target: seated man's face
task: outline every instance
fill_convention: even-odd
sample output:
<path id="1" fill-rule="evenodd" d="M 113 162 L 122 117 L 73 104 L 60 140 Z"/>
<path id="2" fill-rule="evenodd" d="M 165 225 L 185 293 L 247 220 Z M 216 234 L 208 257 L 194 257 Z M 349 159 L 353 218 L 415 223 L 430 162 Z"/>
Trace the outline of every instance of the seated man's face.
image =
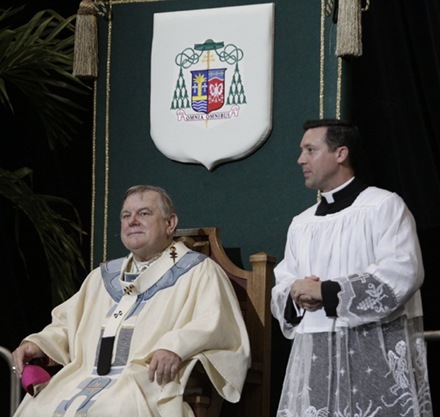
<path id="1" fill-rule="evenodd" d="M 134 257 L 137 261 L 147 261 L 153 258 L 159 254 L 169 245 L 175 228 L 177 224 L 177 218 L 175 213 L 168 218 L 165 217 L 162 209 L 161 198 L 157 192 L 153 191 L 145 191 L 147 192 L 132 194 L 126 199 L 123 205 L 121 213 L 121 240 L 125 247 L 133 253 Z"/>

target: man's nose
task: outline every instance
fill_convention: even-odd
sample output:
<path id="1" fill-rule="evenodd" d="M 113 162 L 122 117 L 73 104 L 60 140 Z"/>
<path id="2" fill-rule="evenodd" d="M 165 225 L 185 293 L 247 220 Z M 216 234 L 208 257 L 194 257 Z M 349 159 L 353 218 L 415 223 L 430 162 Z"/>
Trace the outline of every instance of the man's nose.
<path id="1" fill-rule="evenodd" d="M 139 220 L 137 214 L 133 214 L 129 219 L 129 225 L 134 225 L 139 224 Z"/>
<path id="2" fill-rule="evenodd" d="M 297 162 L 300 166 L 301 165 L 305 163 L 303 156 L 303 155 L 301 152 L 297 160 Z"/>

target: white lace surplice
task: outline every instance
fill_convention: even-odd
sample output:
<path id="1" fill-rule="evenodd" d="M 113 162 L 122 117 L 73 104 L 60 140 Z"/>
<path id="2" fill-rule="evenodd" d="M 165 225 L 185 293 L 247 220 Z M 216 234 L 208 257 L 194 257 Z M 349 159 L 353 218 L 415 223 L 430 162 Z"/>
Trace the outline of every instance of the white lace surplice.
<path id="1" fill-rule="evenodd" d="M 272 293 L 272 312 L 279 322 L 284 335 L 294 339 L 279 406 L 278 417 L 361 417 L 432 416 L 432 411 L 427 374 L 425 346 L 423 338 L 422 310 L 419 291 L 423 278 L 423 268 L 413 218 L 401 199 L 396 194 L 370 187 L 361 193 L 351 206 L 337 213 L 324 216 L 314 216 L 315 206 L 294 218 L 289 229 L 284 260 L 276 268 L 276 283 Z M 336 280 L 341 286 L 337 311 L 338 318 L 326 317 L 324 309 L 305 313 L 299 325 L 294 326 L 285 320 L 284 311 L 293 280 L 314 274 L 322 280 Z M 303 313 L 295 306 L 299 316 Z"/>

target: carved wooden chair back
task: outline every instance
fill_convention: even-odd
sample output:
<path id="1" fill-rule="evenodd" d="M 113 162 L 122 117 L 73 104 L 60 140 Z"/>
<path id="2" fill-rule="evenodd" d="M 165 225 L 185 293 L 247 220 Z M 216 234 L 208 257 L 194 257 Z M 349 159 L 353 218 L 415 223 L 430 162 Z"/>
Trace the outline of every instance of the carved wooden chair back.
<path id="1" fill-rule="evenodd" d="M 249 335 L 252 359 L 252 365 L 248 372 L 240 403 L 232 404 L 225 402 L 220 406 L 216 393 L 186 396 L 185 400 L 191 405 L 197 417 L 212 417 L 220 415 L 222 417 L 269 417 L 270 407 L 270 377 L 271 331 L 270 294 L 272 285 L 273 271 L 275 263 L 275 258 L 263 252 L 256 253 L 250 256 L 251 270 L 242 269 L 233 263 L 223 248 L 219 229 L 214 227 L 204 227 L 191 229 L 177 229 L 176 234 L 176 239 L 182 241 L 190 248 L 209 256 L 221 266 L 231 281 L 238 298 Z"/>

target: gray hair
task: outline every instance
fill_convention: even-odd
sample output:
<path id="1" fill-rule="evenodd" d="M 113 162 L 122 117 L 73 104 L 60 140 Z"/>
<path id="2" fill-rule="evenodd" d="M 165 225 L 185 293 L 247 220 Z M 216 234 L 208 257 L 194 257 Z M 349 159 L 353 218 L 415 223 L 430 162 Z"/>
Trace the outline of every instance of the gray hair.
<path id="1" fill-rule="evenodd" d="M 158 193 L 160 197 L 161 201 L 161 209 L 164 216 L 166 218 L 170 217 L 173 214 L 175 214 L 175 207 L 173 202 L 170 197 L 165 190 L 159 187 L 150 185 L 136 185 L 131 187 L 126 191 L 123 200 L 123 204 L 129 196 L 136 194 L 142 194 L 146 192 L 150 192 L 150 191 Z"/>

